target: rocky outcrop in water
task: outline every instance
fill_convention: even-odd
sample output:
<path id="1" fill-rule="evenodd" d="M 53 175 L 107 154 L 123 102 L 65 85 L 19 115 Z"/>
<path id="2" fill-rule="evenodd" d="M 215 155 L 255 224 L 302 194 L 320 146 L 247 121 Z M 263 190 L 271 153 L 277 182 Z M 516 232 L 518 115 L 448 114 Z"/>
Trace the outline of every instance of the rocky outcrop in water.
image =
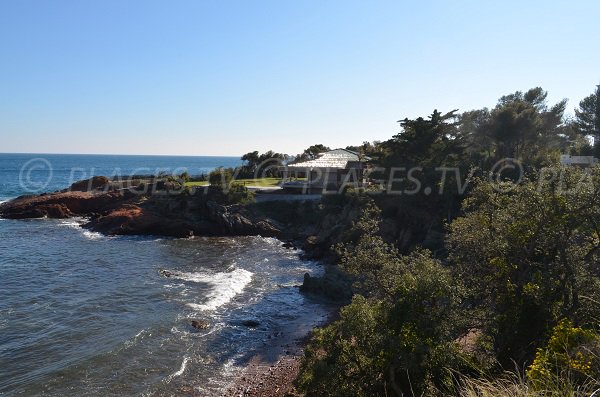
<path id="1" fill-rule="evenodd" d="M 260 235 L 264 237 L 277 237 L 280 232 L 272 223 L 264 219 L 253 219 L 250 213 L 244 207 L 239 205 L 225 206 L 210 201 L 206 203 L 208 211 L 207 212 L 208 217 L 214 224 L 218 225 L 222 234 L 227 235 Z"/>
<path id="2" fill-rule="evenodd" d="M 182 220 L 160 215 L 136 205 L 126 204 L 104 215 L 99 215 L 83 226 L 88 229 L 107 235 L 158 235 L 176 237 L 189 237 L 193 235 L 193 226 Z"/>
<path id="3" fill-rule="evenodd" d="M 311 277 L 309 273 L 305 273 L 303 283 L 300 287 L 301 292 L 312 294 L 325 297 L 330 300 L 336 302 L 349 302 L 352 296 L 352 285 L 353 279 L 336 266 L 328 265 L 323 276 L 319 277 Z"/>
<path id="4" fill-rule="evenodd" d="M 193 328 L 197 330 L 204 330 L 209 328 L 211 326 L 210 325 L 209 321 L 200 319 L 193 319 L 190 324 Z"/>
<path id="5" fill-rule="evenodd" d="M 276 237 L 281 232 L 272 222 L 249 211 L 245 207 L 237 205 L 222 205 L 212 200 L 212 195 L 169 194 L 162 192 L 151 194 L 142 194 L 130 189 L 111 190 L 105 177 L 96 177 L 89 180 L 76 183 L 69 190 L 32 196 L 23 196 L 0 205 L 0 217 L 12 219 L 40 218 L 44 217 L 61 219 L 78 216 L 91 218 L 83 227 L 106 235 L 154 235 L 178 237 L 189 237 L 193 235 L 220 236 L 257 235 L 268 237 Z"/>
<path id="6" fill-rule="evenodd" d="M 253 319 L 246 319 L 241 322 L 242 325 L 251 328 L 255 328 L 259 326 L 260 324 L 261 323 L 257 320 Z"/>
<path id="7" fill-rule="evenodd" d="M 0 205 L 0 216 L 4 218 L 15 219 L 39 218 L 43 217 L 54 218 L 66 218 L 74 216 L 81 216 L 95 213 L 108 211 L 118 206 L 127 199 L 125 194 L 121 192 L 73 192 L 68 191 L 64 192 L 50 193 L 36 196 L 22 196 L 18 198 Z"/>

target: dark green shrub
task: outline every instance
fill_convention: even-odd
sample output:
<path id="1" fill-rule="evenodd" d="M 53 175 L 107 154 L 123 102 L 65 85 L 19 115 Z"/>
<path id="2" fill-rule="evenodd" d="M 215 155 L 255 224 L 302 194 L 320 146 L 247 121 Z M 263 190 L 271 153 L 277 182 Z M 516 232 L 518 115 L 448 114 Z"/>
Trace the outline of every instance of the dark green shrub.
<path id="1" fill-rule="evenodd" d="M 231 184 L 232 178 L 232 174 L 231 170 L 223 168 L 217 168 L 209 174 L 208 180 L 210 185 L 223 188 L 223 189 L 227 187 Z"/>
<path id="2" fill-rule="evenodd" d="M 244 186 L 236 184 L 232 184 L 230 188 L 225 191 L 226 199 L 228 204 L 237 204 L 246 205 L 251 203 L 255 201 L 255 193 L 251 191 Z"/>

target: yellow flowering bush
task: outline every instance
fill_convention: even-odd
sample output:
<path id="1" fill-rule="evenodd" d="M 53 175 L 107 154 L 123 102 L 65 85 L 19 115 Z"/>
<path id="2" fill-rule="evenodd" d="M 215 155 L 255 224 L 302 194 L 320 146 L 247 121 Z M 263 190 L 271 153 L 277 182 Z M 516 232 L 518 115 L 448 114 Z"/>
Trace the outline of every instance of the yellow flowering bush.
<path id="1" fill-rule="evenodd" d="M 534 361 L 527 370 L 527 376 L 534 384 L 545 385 L 552 379 L 568 376 L 584 381 L 590 378 L 600 379 L 600 335 L 594 331 L 573 326 L 572 321 L 563 318 L 554 328 L 551 336 L 546 347 L 538 349 Z"/>

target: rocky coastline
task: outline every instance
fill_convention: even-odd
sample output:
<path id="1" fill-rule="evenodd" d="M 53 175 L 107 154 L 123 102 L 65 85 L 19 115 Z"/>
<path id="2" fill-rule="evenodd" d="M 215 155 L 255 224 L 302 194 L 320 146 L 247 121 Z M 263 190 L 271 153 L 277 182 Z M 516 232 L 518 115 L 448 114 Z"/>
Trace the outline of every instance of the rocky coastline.
<path id="1" fill-rule="evenodd" d="M 153 235 L 174 237 L 213 236 L 259 235 L 265 237 L 277 237 L 282 234 L 280 228 L 270 220 L 261 218 L 239 205 L 223 205 L 211 199 L 211 194 L 173 194 L 167 191 L 141 192 L 135 188 L 113 188 L 108 179 L 103 177 L 96 177 L 89 180 L 75 183 L 67 190 L 37 195 L 22 196 L 0 205 L 0 217 L 10 219 L 51 218 L 61 219 L 73 217 L 83 217 L 89 220 L 82 227 L 107 235 Z"/>
<path id="2" fill-rule="evenodd" d="M 244 236 L 253 235 L 278 238 L 284 247 L 291 249 L 301 248 L 306 259 L 320 260 L 326 266 L 325 277 L 312 277 L 306 274 L 300 289 L 303 293 L 313 294 L 333 303 L 330 318 L 335 316 L 336 302 L 345 301 L 351 296 L 351 282 L 334 266 L 327 263 L 335 262 L 330 248 L 341 227 L 331 223 L 331 217 L 308 219 L 295 213 L 282 217 L 273 215 L 278 212 L 274 203 L 269 203 L 267 210 L 247 205 L 219 203 L 218 194 L 205 191 L 196 194 L 155 191 L 151 193 L 140 193 L 138 189 L 116 187 L 105 177 L 95 177 L 89 180 L 78 182 L 67 189 L 55 192 L 24 196 L 0 204 L 0 218 L 13 219 L 51 218 L 60 219 L 81 217 L 87 220 L 81 227 L 106 235 L 152 235 L 185 238 L 195 236 Z M 274 345 L 265 349 L 271 358 L 267 361 L 258 356 L 249 362 L 239 379 L 227 391 L 227 395 L 290 396 L 296 395 L 293 383 L 299 369 L 303 346 L 310 329 L 319 324 L 312 324 L 301 333 L 274 338 Z M 193 390 L 180 390 L 181 395 L 194 396 L 198 395 Z M 190 326 L 201 329 L 203 324 L 197 321 Z M 351 219 L 351 213 L 341 217 L 337 214 L 337 219 Z M 296 211 L 308 211 L 303 207 L 297 207 Z"/>
<path id="3" fill-rule="evenodd" d="M 343 240 L 345 231 L 349 228 L 357 213 L 355 202 L 327 204 L 320 202 L 280 201 L 246 205 L 225 203 L 221 190 L 207 187 L 195 192 L 184 189 L 168 190 L 168 185 L 161 182 L 155 184 L 154 188 L 126 187 L 103 176 L 99 176 L 77 182 L 64 190 L 36 195 L 25 195 L 0 204 L 0 218 L 11 219 L 27 219 L 42 218 L 63 219 L 77 217 L 85 219 L 82 228 L 105 235 L 149 235 L 180 238 L 188 238 L 194 236 L 257 236 L 278 238 L 287 249 L 301 249 L 304 259 L 317 260 L 325 266 L 324 277 L 312 277 L 307 273 L 300 288 L 302 292 L 317 295 L 333 302 L 347 302 L 351 296 L 351 280 L 335 265 L 337 258 L 332 246 Z M 321 208 L 329 206 L 329 212 Z"/>

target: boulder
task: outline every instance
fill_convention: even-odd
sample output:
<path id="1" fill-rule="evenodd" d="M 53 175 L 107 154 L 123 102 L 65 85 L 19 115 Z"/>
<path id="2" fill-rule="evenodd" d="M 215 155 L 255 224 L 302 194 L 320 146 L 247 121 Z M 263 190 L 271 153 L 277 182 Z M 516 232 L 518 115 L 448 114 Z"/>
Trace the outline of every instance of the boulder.
<path id="1" fill-rule="evenodd" d="M 315 258 L 324 258 L 330 249 L 331 243 L 327 240 L 321 240 L 318 236 L 312 235 L 306 238 L 303 245 L 304 257 L 308 259 Z"/>
<path id="2" fill-rule="evenodd" d="M 300 287 L 301 292 L 320 296 L 335 302 L 349 302 L 352 296 L 352 286 L 353 280 L 344 272 L 335 265 L 330 265 L 326 267 L 325 274 L 321 277 L 312 277 L 309 273 L 305 273 L 303 283 Z"/>
<path id="3" fill-rule="evenodd" d="M 296 250 L 297 249 L 293 242 L 289 241 L 282 243 L 282 247 L 287 248 L 285 249 L 289 249 Z"/>
<path id="4" fill-rule="evenodd" d="M 251 216 L 242 206 L 238 205 L 225 206 L 209 200 L 206 204 L 206 215 L 208 219 L 212 221 L 214 225 L 214 229 L 225 235 L 259 235 L 265 237 L 276 237 L 282 232 L 272 224 L 264 219 L 252 220 Z"/>
<path id="5" fill-rule="evenodd" d="M 165 269 L 161 269 L 159 273 L 165 277 L 169 278 L 173 276 L 177 276 L 178 274 Z"/>
<path id="6" fill-rule="evenodd" d="M 209 328 L 210 327 L 210 323 L 206 320 L 200 319 L 195 319 L 191 321 L 191 326 L 194 328 L 198 330 L 204 330 Z"/>
<path id="7" fill-rule="evenodd" d="M 73 215 L 71 211 L 63 204 L 49 204 L 43 207 L 43 209 L 46 213 L 46 216 L 50 218 L 62 219 L 71 217 Z"/>
<path id="8" fill-rule="evenodd" d="M 276 237 L 280 235 L 281 231 L 271 223 L 267 221 L 263 220 L 261 220 L 255 223 L 256 233 L 257 234 L 263 237 Z"/>
<path id="9" fill-rule="evenodd" d="M 250 328 L 255 328 L 259 326 L 260 324 L 261 323 L 257 320 L 251 319 L 246 319 L 248 320 L 244 320 L 240 323 L 243 325 Z"/>

